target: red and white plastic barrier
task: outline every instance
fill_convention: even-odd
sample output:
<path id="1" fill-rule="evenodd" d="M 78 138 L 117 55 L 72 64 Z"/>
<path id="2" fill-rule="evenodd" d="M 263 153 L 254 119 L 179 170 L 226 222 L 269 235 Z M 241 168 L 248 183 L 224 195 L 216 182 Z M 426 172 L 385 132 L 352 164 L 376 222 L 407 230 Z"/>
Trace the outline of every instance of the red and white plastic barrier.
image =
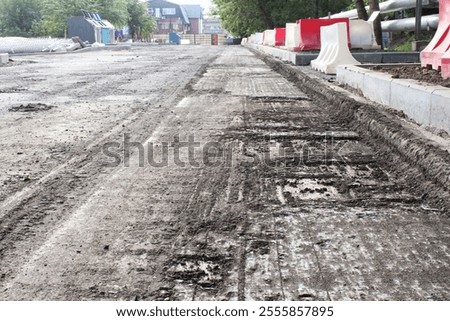
<path id="1" fill-rule="evenodd" d="M 348 45 L 348 31 L 346 23 L 338 23 L 329 26 L 321 27 L 321 50 L 318 58 L 312 61 L 311 64 L 312 68 L 327 74 L 336 74 L 336 68 L 340 65 L 356 65 L 360 64 L 351 54 Z"/>
<path id="2" fill-rule="evenodd" d="M 275 28 L 275 46 L 283 46 L 285 45 L 286 33 L 286 28 Z"/>
<path id="3" fill-rule="evenodd" d="M 443 70 L 443 77 L 450 77 L 449 67 L 450 59 L 450 0 L 439 0 L 439 25 L 434 37 L 430 43 L 421 53 L 421 63 L 423 67 L 430 67 L 438 71 Z"/>
<path id="4" fill-rule="evenodd" d="M 443 55 L 442 59 L 441 60 L 441 74 L 443 78 L 450 78 L 450 51 L 447 51 L 447 53 Z"/>
<path id="5" fill-rule="evenodd" d="M 297 21 L 299 28 L 299 46 L 293 49 L 297 51 L 318 50 L 321 49 L 321 27 L 332 25 L 338 23 L 345 23 L 347 26 L 347 43 L 349 48 L 351 46 L 350 39 L 350 27 L 348 18 L 338 18 L 334 19 L 301 19 Z"/>

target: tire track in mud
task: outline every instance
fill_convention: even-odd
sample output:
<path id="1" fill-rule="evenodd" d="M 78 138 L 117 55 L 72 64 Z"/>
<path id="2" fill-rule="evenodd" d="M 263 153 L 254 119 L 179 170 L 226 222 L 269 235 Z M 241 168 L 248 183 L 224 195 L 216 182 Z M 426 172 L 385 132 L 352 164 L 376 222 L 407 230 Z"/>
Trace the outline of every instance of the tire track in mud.
<path id="1" fill-rule="evenodd" d="M 387 110 L 373 103 L 363 102 L 354 99 L 351 94 L 333 85 L 324 85 L 320 78 L 315 78 L 300 71 L 294 67 L 280 62 L 251 49 L 253 53 L 259 57 L 275 70 L 295 84 L 300 87 L 331 113 L 334 119 L 349 126 L 361 135 L 368 144 L 382 152 L 384 157 L 398 165 L 392 169 L 398 173 L 410 177 L 408 183 L 416 190 L 437 207 L 441 212 L 450 214 L 450 153 L 443 148 L 422 135 L 417 130 L 413 130 L 411 125 L 407 125 L 396 116 L 396 111 Z"/>
<path id="2" fill-rule="evenodd" d="M 0 220 L 0 259 L 2 263 L 0 267 L 1 283 L 10 279 L 14 274 L 18 264 L 17 260 L 26 260 L 26 256 L 20 255 L 14 255 L 14 253 L 32 253 L 47 238 L 49 233 L 63 222 L 71 211 L 85 202 L 89 196 L 93 194 L 101 181 L 113 172 L 114 168 L 107 166 L 108 162 L 102 154 L 102 147 L 104 143 L 116 141 L 121 142 L 124 128 L 131 134 L 133 141 L 144 142 L 150 137 L 159 123 L 170 114 L 171 109 L 189 92 L 192 85 L 201 76 L 206 65 L 216 58 L 215 54 L 200 65 L 191 78 L 186 77 L 180 80 L 181 86 L 169 86 L 152 105 L 160 107 L 150 114 L 145 108 L 137 108 L 130 113 L 115 126 L 108 129 L 102 136 L 93 138 L 82 150 L 74 150 L 70 158 L 33 184 L 29 185 L 9 196 L 1 203 Z"/>
<path id="3" fill-rule="evenodd" d="M 400 296 L 395 296 L 396 291 L 386 286 L 387 279 L 383 278 L 383 270 L 373 266 L 369 259 L 385 233 L 370 220 L 374 219 L 384 221 L 383 213 L 389 208 L 405 219 L 410 219 L 404 208 L 414 209 L 418 217 L 424 214 L 422 200 L 410 193 L 407 181 L 389 174 L 389 164 L 376 158 L 373 150 L 365 144 L 360 136 L 331 119 L 326 110 L 316 104 L 302 103 L 281 104 L 265 102 L 252 102 L 247 113 L 251 121 L 239 129 L 234 128 L 228 133 L 231 137 L 241 140 L 248 154 L 257 154 L 261 160 L 269 149 L 267 138 L 271 139 L 274 143 L 284 145 L 285 155 L 275 155 L 266 162 L 251 166 L 251 182 L 261 182 L 251 187 L 253 191 L 261 190 L 260 196 L 247 206 L 251 222 L 247 234 L 248 254 L 247 258 L 245 298 L 261 300 L 315 300 L 380 298 L 385 296 L 398 299 L 402 295 L 418 298 L 404 289 L 400 290 Z M 368 271 L 375 269 L 380 281 L 379 291 L 366 291 L 364 286 L 373 283 L 370 273 L 364 276 L 364 280 L 350 279 L 343 281 L 334 272 L 330 260 L 336 260 L 333 252 L 329 253 L 332 244 L 343 243 L 347 249 L 346 257 L 358 256 L 361 236 L 352 237 L 348 242 L 344 235 L 333 235 L 334 229 L 341 230 L 343 224 L 365 224 L 378 231 L 367 244 L 366 253 L 356 260 Z M 433 293 L 433 288 L 425 290 L 430 297 L 441 297 L 449 285 L 442 283 L 436 286 L 438 294 Z M 322 221 L 323 226 L 309 221 L 316 215 L 337 226 L 330 231 Z M 327 218 L 327 212 L 334 212 L 336 208 L 347 213 L 342 221 L 337 214 Z M 430 271 L 422 271 L 417 276 L 420 282 L 425 282 Z M 354 268 L 348 266 L 340 272 L 347 278 Z M 318 133 L 328 133 L 328 140 L 335 138 L 336 146 L 326 144 L 327 135 L 318 135 Z M 287 134 L 293 122 L 296 129 L 295 134 Z M 381 267 L 388 263 L 374 255 Z M 286 228 L 287 222 L 292 222 L 296 229 Z M 303 272 L 297 268 L 297 264 L 306 264 Z M 299 247 L 304 254 L 297 254 L 296 243 Z M 402 255 L 398 255 L 397 262 L 403 261 Z M 345 260 L 335 265 L 347 264 Z M 332 223 L 334 216 L 339 219 Z M 252 246 L 253 242 L 262 246 Z M 257 130 L 252 126 L 257 123 Z M 360 293 L 355 297 L 353 292 Z M 433 220 L 441 219 L 433 216 Z"/>

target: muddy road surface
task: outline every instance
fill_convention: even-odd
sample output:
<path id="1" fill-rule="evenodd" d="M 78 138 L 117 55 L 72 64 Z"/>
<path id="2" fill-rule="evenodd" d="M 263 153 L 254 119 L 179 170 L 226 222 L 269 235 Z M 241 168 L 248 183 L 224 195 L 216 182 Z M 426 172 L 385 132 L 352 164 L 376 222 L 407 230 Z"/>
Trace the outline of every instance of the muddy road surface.
<path id="1" fill-rule="evenodd" d="M 404 158 L 397 157 L 395 162 L 384 156 L 384 146 L 330 112 L 333 108 L 283 76 L 253 53 L 242 47 L 137 47 L 130 51 L 106 51 L 53 55 L 17 56 L 12 63 L 0 69 L 0 300 L 448 300 L 450 291 L 450 223 L 445 209 L 436 198 L 428 199 L 408 175 L 397 169 L 408 167 Z"/>

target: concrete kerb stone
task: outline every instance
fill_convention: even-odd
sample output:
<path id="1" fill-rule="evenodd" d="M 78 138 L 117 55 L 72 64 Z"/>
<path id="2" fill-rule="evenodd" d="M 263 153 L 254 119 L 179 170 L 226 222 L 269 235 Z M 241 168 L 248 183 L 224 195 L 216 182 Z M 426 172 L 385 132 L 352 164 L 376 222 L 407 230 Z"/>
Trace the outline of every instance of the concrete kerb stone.
<path id="1" fill-rule="evenodd" d="M 7 64 L 9 61 L 9 54 L 7 53 L 0 53 L 0 64 Z"/>
<path id="2" fill-rule="evenodd" d="M 337 81 L 340 83 L 345 84 L 353 88 L 361 91 L 361 92 L 366 98 L 385 105 L 390 105 L 391 95 L 391 83 L 393 79 L 388 75 L 376 72 L 372 72 L 360 67 L 352 65 L 342 65 L 337 67 Z"/>
<path id="3" fill-rule="evenodd" d="M 277 58 L 283 61 L 292 62 L 290 63 L 296 64 L 297 62 L 297 54 L 294 52 L 289 51 L 278 48 L 251 44 L 246 44 L 246 46 L 259 51 Z"/>
<path id="4" fill-rule="evenodd" d="M 355 68 L 355 66 L 351 65 L 341 65 L 337 67 L 337 78 L 336 78 L 339 83 L 342 83 L 347 85 L 355 89 L 362 90 L 364 89 L 364 80 L 365 74 L 361 68 Z"/>
<path id="5" fill-rule="evenodd" d="M 363 62 L 364 63 L 375 64 L 379 64 L 383 62 L 383 53 L 363 52 L 354 52 L 356 53 L 352 53 L 353 57 L 359 61 Z"/>
<path id="6" fill-rule="evenodd" d="M 403 112 L 409 117 L 422 125 L 435 127 L 450 132 L 450 89 L 440 86 L 425 86 L 414 81 L 402 79 L 394 79 L 389 75 L 356 66 L 346 66 L 345 65 L 337 67 L 337 79 L 338 83 L 345 84 L 358 90 L 368 99 Z"/>
<path id="7" fill-rule="evenodd" d="M 380 103 L 384 105 L 390 105 L 391 103 L 392 95 L 391 84 L 393 80 L 391 76 L 389 75 L 378 72 L 373 72 L 369 73 L 364 73 L 363 86 L 362 90 L 365 96 L 369 99 Z"/>
<path id="8" fill-rule="evenodd" d="M 418 52 L 404 52 L 406 53 L 398 52 L 391 52 L 389 53 L 383 53 L 382 58 L 382 63 L 388 64 L 391 63 L 419 63 L 420 61 L 420 53 Z"/>
<path id="9" fill-rule="evenodd" d="M 443 129 L 450 133 L 450 89 L 436 89 L 432 94 L 431 101 L 430 124 L 434 124 L 435 127 Z"/>
<path id="10" fill-rule="evenodd" d="M 408 116 L 419 123 L 427 126 L 432 125 L 430 122 L 431 114 L 431 104 L 433 92 L 442 87 L 436 86 L 424 86 L 416 84 L 409 80 L 395 79 L 391 83 L 391 97 L 389 106 L 397 110 L 403 111 Z"/>

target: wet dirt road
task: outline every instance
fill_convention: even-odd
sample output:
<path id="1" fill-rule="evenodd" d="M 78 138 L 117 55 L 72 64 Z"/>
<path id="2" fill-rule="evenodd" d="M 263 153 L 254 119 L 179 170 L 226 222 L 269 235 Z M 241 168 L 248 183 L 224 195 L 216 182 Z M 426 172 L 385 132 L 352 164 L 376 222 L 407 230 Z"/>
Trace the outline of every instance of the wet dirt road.
<path id="1" fill-rule="evenodd" d="M 445 211 L 437 209 L 412 186 L 409 179 L 395 170 L 395 166 L 380 154 L 379 146 L 331 115 L 327 106 L 284 78 L 251 52 L 242 47 L 141 47 L 132 51 L 90 52 L 57 56 L 36 56 L 18 57 L 13 65 L 0 68 L 0 300 L 448 300 L 450 291 L 450 223 Z"/>

